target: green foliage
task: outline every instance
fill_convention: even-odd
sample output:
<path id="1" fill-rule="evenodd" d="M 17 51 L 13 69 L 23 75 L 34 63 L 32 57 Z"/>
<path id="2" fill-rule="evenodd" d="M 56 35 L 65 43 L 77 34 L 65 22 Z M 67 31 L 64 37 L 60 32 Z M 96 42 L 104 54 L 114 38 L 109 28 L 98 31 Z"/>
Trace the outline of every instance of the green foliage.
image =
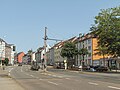
<path id="1" fill-rule="evenodd" d="M 108 49 L 104 49 L 108 52 L 106 53 L 114 56 L 120 56 L 120 51 L 119 53 L 120 49 L 120 17 L 117 16 L 120 16 L 120 5 L 119 7 L 111 8 L 104 10 L 105 9 L 101 10 L 102 11 L 98 14 L 99 15 L 95 17 L 95 23 L 92 27 L 91 30 L 94 35 L 95 33 L 95 37 L 96 35 L 98 39 L 98 47 L 104 48 L 104 47 Z M 101 48 L 100 50 L 99 48 L 100 52 L 102 52 Z"/>
<path id="2" fill-rule="evenodd" d="M 107 51 L 107 47 L 102 47 L 100 46 L 96 49 L 94 50 L 98 52 L 95 53 L 95 55 L 102 55 L 103 57 L 103 64 L 105 67 L 105 56 L 108 52 Z"/>
<path id="3" fill-rule="evenodd" d="M 107 54 L 107 49 L 108 48 L 104 47 L 99 46 L 98 48 L 93 51 L 96 51 L 95 55 L 102 55 L 103 56 Z"/>
<path id="4" fill-rule="evenodd" d="M 89 53 L 87 48 L 81 48 L 78 52 L 78 54 L 82 56 L 83 61 L 84 61 L 84 56 L 89 54 L 91 53 Z M 84 66 L 84 62 L 82 62 L 83 64 L 82 65 Z"/>
<path id="5" fill-rule="evenodd" d="M 3 63 L 7 66 L 9 62 L 9 59 L 7 58 L 6 57 Z"/>
<path id="6" fill-rule="evenodd" d="M 61 51 L 61 55 L 62 57 L 73 58 L 73 56 L 77 55 L 77 49 L 74 43 L 70 42 L 66 42 L 68 43 L 65 43 Z"/>
<path id="7" fill-rule="evenodd" d="M 88 48 L 81 48 L 78 52 L 78 54 L 83 56 L 89 54 L 89 53 L 87 49 Z"/>
<path id="8" fill-rule="evenodd" d="M 31 50 L 33 49 L 29 50 L 28 49 L 28 54 L 31 55 L 33 51 Z"/>

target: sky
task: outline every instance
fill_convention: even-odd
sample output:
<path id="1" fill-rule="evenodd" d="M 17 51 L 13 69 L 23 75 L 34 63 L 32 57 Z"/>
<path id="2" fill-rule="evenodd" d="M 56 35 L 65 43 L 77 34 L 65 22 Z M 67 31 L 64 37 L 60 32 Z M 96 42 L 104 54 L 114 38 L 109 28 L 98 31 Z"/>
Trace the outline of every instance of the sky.
<path id="1" fill-rule="evenodd" d="M 97 16 L 101 9 L 105 9 L 120 6 L 120 0 L 0 0 L 0 38 L 4 39 L 7 43 L 16 45 L 17 52 L 21 52 L 22 51 L 26 53 L 27 53 L 27 51 L 31 49 L 36 52 L 37 48 L 42 47 L 44 44 L 44 39 L 43 41 L 45 27 L 47 27 L 47 34 L 48 38 L 55 39 L 65 40 L 75 36 L 78 36 L 80 32 L 81 33 L 88 33 L 92 24 L 94 24 L 94 17 Z M 47 43 L 51 46 L 58 42 L 55 41 L 47 41 Z"/>

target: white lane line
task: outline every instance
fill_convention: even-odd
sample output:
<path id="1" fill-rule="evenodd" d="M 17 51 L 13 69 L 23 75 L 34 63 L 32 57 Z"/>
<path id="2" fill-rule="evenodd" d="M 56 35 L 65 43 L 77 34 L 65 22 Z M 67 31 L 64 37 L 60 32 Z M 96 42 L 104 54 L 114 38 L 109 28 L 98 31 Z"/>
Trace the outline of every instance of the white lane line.
<path id="1" fill-rule="evenodd" d="M 89 82 L 88 81 L 89 84 L 94 85 L 99 85 L 97 83 Z"/>
<path id="2" fill-rule="evenodd" d="M 62 76 L 58 76 L 60 78 L 64 78 Z"/>
<path id="3" fill-rule="evenodd" d="M 29 76 L 33 77 L 35 76 L 31 75 Z"/>
<path id="4" fill-rule="evenodd" d="M 51 76 L 51 74 L 47 74 L 50 76 Z"/>
<path id="5" fill-rule="evenodd" d="M 13 69 L 12 67 L 9 71 L 8 76 L 12 75 L 10 74 Z"/>
<path id="6" fill-rule="evenodd" d="M 58 77 L 56 75 L 52 75 L 54 77 Z"/>
<path id="7" fill-rule="evenodd" d="M 22 67 L 21 68 L 21 72 L 23 72 Z"/>
<path id="8" fill-rule="evenodd" d="M 12 67 L 9 71 L 9 74 L 13 69 Z"/>
<path id="9" fill-rule="evenodd" d="M 8 73 L 9 76 L 12 74 Z"/>
<path id="10" fill-rule="evenodd" d="M 38 79 L 42 81 L 44 79 Z"/>
<path id="11" fill-rule="evenodd" d="M 70 78 L 66 78 L 64 79 L 70 80 Z"/>
<path id="12" fill-rule="evenodd" d="M 47 73 L 44 73 L 44 75 L 47 75 Z"/>
<path id="13" fill-rule="evenodd" d="M 112 86 L 108 86 L 108 88 L 110 88 L 120 90 L 120 88 Z"/>
<path id="14" fill-rule="evenodd" d="M 53 84 L 55 85 L 57 85 L 59 84 L 49 81 L 47 82 Z"/>

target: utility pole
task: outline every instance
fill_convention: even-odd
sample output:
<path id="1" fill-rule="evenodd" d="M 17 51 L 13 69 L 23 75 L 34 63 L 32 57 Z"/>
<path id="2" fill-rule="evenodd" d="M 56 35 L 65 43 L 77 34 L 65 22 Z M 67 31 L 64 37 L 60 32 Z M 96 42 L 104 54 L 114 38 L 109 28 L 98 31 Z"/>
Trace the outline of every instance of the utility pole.
<path id="1" fill-rule="evenodd" d="M 47 37 L 47 27 L 45 27 L 44 39 L 43 37 L 44 41 L 44 53 L 43 58 L 44 60 L 43 65 L 43 69 L 46 73 L 47 69 L 47 65 L 46 54 L 47 40 L 58 41 L 62 41 L 64 40 L 55 39 L 51 39 Z"/>
<path id="2" fill-rule="evenodd" d="M 44 38 L 44 64 L 43 68 L 44 66 L 44 71 L 47 71 L 47 64 L 46 55 L 46 51 L 47 43 L 46 45 L 47 39 L 47 27 L 45 27 L 45 31 Z"/>

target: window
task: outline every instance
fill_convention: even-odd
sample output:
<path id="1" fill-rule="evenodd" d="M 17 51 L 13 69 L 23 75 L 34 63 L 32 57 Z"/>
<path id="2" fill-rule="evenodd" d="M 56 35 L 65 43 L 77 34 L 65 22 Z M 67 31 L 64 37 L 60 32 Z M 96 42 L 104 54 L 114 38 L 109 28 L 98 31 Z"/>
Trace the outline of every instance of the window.
<path id="1" fill-rule="evenodd" d="M 90 54 L 89 52 L 88 57 L 91 57 L 91 53 Z"/>
<path id="2" fill-rule="evenodd" d="M 88 44 L 91 44 L 91 39 L 89 39 L 88 42 Z"/>
<path id="3" fill-rule="evenodd" d="M 88 50 L 91 50 L 91 46 L 88 46 Z"/>

